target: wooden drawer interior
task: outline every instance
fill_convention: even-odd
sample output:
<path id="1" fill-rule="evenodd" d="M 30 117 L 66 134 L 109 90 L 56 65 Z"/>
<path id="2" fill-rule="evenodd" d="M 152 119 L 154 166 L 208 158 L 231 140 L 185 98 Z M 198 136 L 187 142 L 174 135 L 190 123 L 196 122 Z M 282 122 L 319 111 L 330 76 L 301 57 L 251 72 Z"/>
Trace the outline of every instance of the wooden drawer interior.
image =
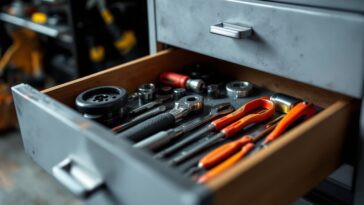
<path id="1" fill-rule="evenodd" d="M 69 106 L 74 108 L 74 98 L 84 90 L 97 86 L 108 85 L 122 86 L 130 92 L 134 91 L 140 84 L 155 81 L 161 71 L 178 71 L 188 64 L 202 62 L 208 62 L 214 65 L 212 69 L 216 69 L 226 75 L 237 79 L 249 81 L 257 85 L 273 91 L 287 94 L 312 102 L 325 109 L 317 115 L 288 132 L 269 147 L 242 161 L 222 175 L 205 185 L 213 192 L 213 204 L 240 204 L 244 202 L 248 204 L 285 204 L 291 202 L 312 188 L 327 176 L 339 165 L 346 134 L 349 128 L 350 121 L 353 117 L 353 100 L 345 96 L 259 71 L 180 49 L 163 50 L 157 54 L 143 58 L 73 81 L 42 91 L 57 100 Z"/>

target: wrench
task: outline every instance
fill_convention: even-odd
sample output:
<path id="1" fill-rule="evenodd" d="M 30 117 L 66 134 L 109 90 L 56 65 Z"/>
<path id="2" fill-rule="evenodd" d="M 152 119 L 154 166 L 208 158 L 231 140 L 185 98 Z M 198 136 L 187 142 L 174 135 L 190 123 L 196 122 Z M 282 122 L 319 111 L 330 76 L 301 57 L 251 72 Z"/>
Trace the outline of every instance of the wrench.
<path id="1" fill-rule="evenodd" d="M 159 158 L 159 159 L 167 157 L 172 154 L 189 144 L 190 144 L 196 141 L 206 134 L 212 131 L 217 131 L 237 120 L 250 112 L 258 106 L 255 105 L 259 104 L 260 101 L 264 101 L 264 99 L 268 100 L 269 99 L 266 95 L 266 97 L 259 98 L 251 101 L 245 104 L 233 112 L 229 114 L 217 119 L 198 129 L 198 130 L 191 134 L 187 136 L 181 141 L 176 144 L 169 147 L 156 155 L 155 154 L 155 158 Z"/>
<path id="2" fill-rule="evenodd" d="M 132 110 L 129 112 L 129 116 L 136 116 L 145 112 L 149 110 L 166 102 L 172 99 L 174 97 L 171 95 L 165 95 L 167 96 L 162 96 L 157 99 L 157 100 L 150 102 Z"/>
<path id="3" fill-rule="evenodd" d="M 153 117 L 131 128 L 124 131 L 117 135 L 117 137 L 122 138 L 126 138 L 134 142 L 138 142 L 155 133 L 159 131 L 167 129 L 171 127 L 179 120 L 185 117 L 191 113 L 195 113 L 203 110 L 204 104 L 202 96 L 198 95 L 190 95 L 186 96 L 175 102 L 175 105 L 173 109 L 167 112 Z"/>
<path id="4" fill-rule="evenodd" d="M 229 103 L 224 103 L 213 106 L 212 109 L 211 107 L 209 114 L 205 116 L 197 118 L 190 122 L 185 123 L 175 128 L 164 131 L 161 131 L 133 145 L 136 147 L 150 150 L 154 150 L 170 142 L 170 141 L 179 137 L 183 134 L 192 130 L 219 116 L 221 116 L 230 113 L 234 110 L 233 106 Z"/>
<path id="5" fill-rule="evenodd" d="M 204 142 L 189 150 L 183 152 L 169 162 L 173 165 L 177 165 L 179 164 L 203 150 L 209 147 L 221 139 L 225 139 L 229 138 L 234 135 L 239 131 L 251 124 L 258 123 L 266 120 L 273 116 L 275 110 L 275 106 L 273 102 L 263 97 L 249 102 L 244 106 L 247 106 L 245 110 L 246 115 L 237 121 L 236 121 L 222 129 L 217 133 Z M 249 114 L 249 111 L 256 110 L 259 109 L 264 109 L 257 113 L 253 113 Z"/>

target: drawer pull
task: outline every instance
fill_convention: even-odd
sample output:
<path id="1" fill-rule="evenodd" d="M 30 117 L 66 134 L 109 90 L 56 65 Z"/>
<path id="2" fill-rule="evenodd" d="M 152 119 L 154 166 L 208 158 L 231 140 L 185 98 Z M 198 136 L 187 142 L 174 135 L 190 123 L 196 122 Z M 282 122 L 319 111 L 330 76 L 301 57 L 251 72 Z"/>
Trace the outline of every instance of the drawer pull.
<path id="1" fill-rule="evenodd" d="M 85 199 L 88 198 L 102 187 L 103 183 L 103 179 L 92 174 L 79 164 L 69 158 L 65 159 L 58 164 L 54 166 L 52 170 L 54 177 L 74 194 L 78 197 Z"/>
<path id="2" fill-rule="evenodd" d="M 252 34 L 252 28 L 235 24 L 227 23 L 223 22 L 215 25 L 210 26 L 210 31 L 211 33 L 220 35 L 237 39 L 241 39 L 250 37 Z"/>

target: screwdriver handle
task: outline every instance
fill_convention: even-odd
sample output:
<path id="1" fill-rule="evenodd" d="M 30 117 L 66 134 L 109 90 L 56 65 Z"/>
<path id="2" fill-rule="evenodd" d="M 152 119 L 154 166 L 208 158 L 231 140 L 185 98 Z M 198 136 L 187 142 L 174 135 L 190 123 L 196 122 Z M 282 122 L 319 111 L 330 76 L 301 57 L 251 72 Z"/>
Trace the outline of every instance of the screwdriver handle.
<path id="1" fill-rule="evenodd" d="M 133 145 L 133 147 L 139 148 L 147 150 L 154 150 L 170 142 L 176 135 L 176 133 L 172 130 L 174 129 L 172 129 L 165 131 L 161 131 L 139 142 Z"/>
<path id="2" fill-rule="evenodd" d="M 220 162 L 224 160 L 233 154 L 239 149 L 246 144 L 254 142 L 252 138 L 248 136 L 245 136 L 237 140 L 223 145 L 210 152 L 202 158 L 200 160 L 198 166 L 202 168 L 208 169 L 214 166 Z"/>
<path id="3" fill-rule="evenodd" d="M 237 120 L 255 109 L 261 105 L 266 103 L 268 102 L 272 103 L 273 102 L 269 101 L 269 97 L 265 96 L 251 101 L 245 104 L 238 109 L 231 113 L 223 117 L 213 121 L 214 122 L 210 122 L 215 126 L 216 130 L 220 130 L 221 129 L 227 125 Z"/>
<path id="4" fill-rule="evenodd" d="M 201 138 L 207 133 L 214 130 L 214 127 L 209 124 L 202 127 L 195 132 L 190 135 L 187 136 L 183 139 L 175 144 L 167 148 L 161 152 L 155 155 L 155 158 L 161 159 L 169 156 L 186 146 L 196 141 Z"/>
<path id="5" fill-rule="evenodd" d="M 264 141 L 263 140 L 262 146 L 265 146 L 276 139 L 291 125 L 297 120 L 301 118 L 303 118 L 303 120 L 306 120 L 316 114 L 316 110 L 313 104 L 311 103 L 304 102 L 300 102 L 292 108 L 292 110 L 288 112 L 284 118 L 279 122 L 274 130 L 268 135 Z"/>
<path id="6" fill-rule="evenodd" d="M 174 87 L 186 88 L 186 84 L 189 79 L 189 77 L 184 75 L 179 74 L 171 72 L 164 72 L 160 74 L 159 78 L 162 83 L 170 85 Z"/>
<path id="7" fill-rule="evenodd" d="M 220 164 L 206 173 L 207 174 L 202 175 L 198 180 L 199 183 L 205 183 L 209 181 L 217 176 L 226 170 L 234 165 L 248 154 L 255 146 L 253 143 L 248 143 L 237 153 Z"/>
<path id="8" fill-rule="evenodd" d="M 224 133 L 226 139 L 234 135 L 245 127 L 253 123 L 256 123 L 264 121 L 268 119 L 273 116 L 275 111 L 274 106 L 274 105 L 271 101 L 271 107 L 267 106 L 268 109 L 258 113 L 259 114 L 250 114 L 233 123 L 221 130 L 222 133 Z"/>
<path id="9" fill-rule="evenodd" d="M 145 121 L 134 126 L 122 132 L 117 135 L 120 138 L 125 138 L 130 140 L 134 142 L 138 142 L 162 130 L 165 130 L 169 128 L 175 124 L 175 119 L 173 115 L 169 113 L 162 113 L 146 120 Z"/>

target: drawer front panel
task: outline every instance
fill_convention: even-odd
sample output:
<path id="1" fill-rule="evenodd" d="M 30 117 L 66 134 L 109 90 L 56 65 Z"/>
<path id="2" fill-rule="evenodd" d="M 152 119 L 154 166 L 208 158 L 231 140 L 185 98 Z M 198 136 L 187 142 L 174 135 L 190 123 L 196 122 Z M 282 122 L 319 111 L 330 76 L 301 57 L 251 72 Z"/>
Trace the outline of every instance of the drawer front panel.
<path id="1" fill-rule="evenodd" d="M 67 159 L 71 159 L 84 167 L 95 176 L 100 177 L 105 186 L 90 197 L 86 199 L 90 204 L 99 204 L 100 200 L 105 201 L 105 196 L 108 200 L 108 204 L 123 204 L 127 205 L 154 204 L 168 205 L 173 204 L 185 205 L 202 204 L 201 199 L 208 192 L 202 186 L 198 186 L 190 181 L 171 171 L 165 164 L 159 163 L 143 152 L 132 148 L 128 143 L 113 137 L 112 133 L 95 123 L 85 119 L 79 114 L 27 85 L 20 85 L 13 88 L 13 93 L 25 150 L 39 166 L 46 170 L 49 174 L 54 176 L 54 166 Z"/>
<path id="2" fill-rule="evenodd" d="M 364 19 L 362 15 L 321 9 L 309 8 L 273 3 L 255 3 L 242 1 L 202 0 L 156 0 L 156 14 L 157 36 L 158 41 L 236 63 L 310 84 L 356 97 L 362 96 L 363 78 Z M 253 28 L 253 36 L 242 39 L 236 39 L 210 33 L 210 26 L 215 25 L 223 22 L 244 25 Z"/>

